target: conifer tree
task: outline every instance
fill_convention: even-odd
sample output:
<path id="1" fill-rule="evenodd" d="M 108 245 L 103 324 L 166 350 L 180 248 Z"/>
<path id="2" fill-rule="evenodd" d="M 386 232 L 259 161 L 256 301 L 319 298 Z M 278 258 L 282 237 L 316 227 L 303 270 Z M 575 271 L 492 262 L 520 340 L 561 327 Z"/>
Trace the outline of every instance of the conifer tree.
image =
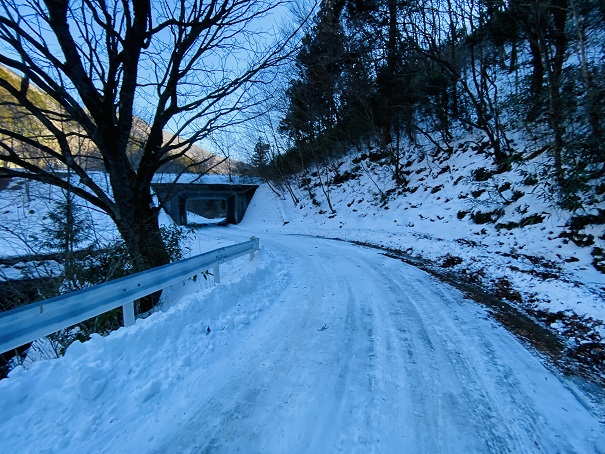
<path id="1" fill-rule="evenodd" d="M 271 147 L 269 144 L 264 142 L 260 136 L 257 142 L 255 145 L 253 153 L 251 157 L 251 163 L 254 167 L 259 175 L 262 176 L 264 175 L 269 159 L 269 154 Z"/>

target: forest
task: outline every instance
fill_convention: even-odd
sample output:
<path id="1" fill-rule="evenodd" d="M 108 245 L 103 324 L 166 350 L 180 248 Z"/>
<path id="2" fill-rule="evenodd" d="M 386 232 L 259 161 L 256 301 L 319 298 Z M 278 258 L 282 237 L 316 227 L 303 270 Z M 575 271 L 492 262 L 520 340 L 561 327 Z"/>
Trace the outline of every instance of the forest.
<path id="1" fill-rule="evenodd" d="M 605 153 L 602 145 L 605 132 L 605 73 L 603 63 L 604 50 L 605 7 L 603 2 L 566 0 L 428 0 L 331 0 L 322 2 L 313 22 L 307 29 L 295 59 L 295 71 L 286 88 L 279 128 L 287 143 L 268 160 L 261 173 L 267 178 L 287 183 L 287 176 L 310 168 L 311 164 L 329 167 L 334 158 L 373 146 L 385 159 L 399 188 L 406 189 L 406 167 L 411 160 L 410 149 L 445 159 L 463 137 L 473 137 L 475 146 L 495 173 L 509 170 L 513 164 L 540 157 L 540 169 L 533 178 L 548 189 L 557 205 L 573 213 L 587 211 L 601 204 L 605 190 Z M 604 212 L 600 208 L 595 216 L 603 222 Z"/>

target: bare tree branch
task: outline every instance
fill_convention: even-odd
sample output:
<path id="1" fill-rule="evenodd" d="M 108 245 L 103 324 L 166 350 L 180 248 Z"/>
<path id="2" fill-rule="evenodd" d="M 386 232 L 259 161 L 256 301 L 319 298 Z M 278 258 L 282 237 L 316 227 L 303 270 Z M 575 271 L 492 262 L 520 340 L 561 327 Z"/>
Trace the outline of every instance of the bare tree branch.
<path id="1" fill-rule="evenodd" d="M 168 262 L 168 257 L 162 244 L 157 217 L 159 208 L 153 205 L 150 186 L 154 175 L 164 165 L 184 157 L 196 142 L 226 127 L 246 121 L 246 112 L 261 102 L 252 96 L 251 87 L 272 81 L 274 70 L 289 58 L 296 29 L 286 36 L 278 36 L 266 27 L 269 16 L 292 0 L 113 0 L 0 0 L 0 64 L 14 72 L 18 82 L 0 79 L 0 108 L 13 111 L 30 126 L 23 131 L 4 114 L 0 115 L 0 159 L 9 165 L 9 174 L 43 182 L 68 189 L 110 215 L 127 244 L 136 271 Z M 109 191 L 96 185 L 85 163 L 90 157 L 108 173 L 111 187 Z M 47 170 L 49 164 L 73 170 L 80 180 L 80 185 L 70 184 Z M 150 126 L 142 133 L 136 132 L 135 116 L 143 118 Z M 201 163 L 189 160 L 185 170 Z M 135 160 L 132 155 L 133 147 L 140 152 Z M 169 129 L 174 136 L 163 134 Z"/>

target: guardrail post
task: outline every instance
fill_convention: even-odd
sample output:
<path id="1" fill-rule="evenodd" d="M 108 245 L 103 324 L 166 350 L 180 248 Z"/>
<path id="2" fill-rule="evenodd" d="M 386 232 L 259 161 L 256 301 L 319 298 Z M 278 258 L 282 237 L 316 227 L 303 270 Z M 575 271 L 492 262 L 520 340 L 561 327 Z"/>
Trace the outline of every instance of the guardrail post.
<path id="1" fill-rule="evenodd" d="M 135 321 L 134 304 L 133 300 L 122 305 L 124 326 L 129 326 L 134 325 Z"/>
<path id="2" fill-rule="evenodd" d="M 219 264 L 215 264 L 213 268 L 214 283 L 215 285 L 220 283 L 220 275 Z"/>
<path id="3" fill-rule="evenodd" d="M 253 236 L 249 239 L 256 242 L 255 243 L 254 250 L 250 252 L 249 256 L 249 260 L 252 261 L 254 257 L 254 252 L 259 250 L 259 239 Z"/>

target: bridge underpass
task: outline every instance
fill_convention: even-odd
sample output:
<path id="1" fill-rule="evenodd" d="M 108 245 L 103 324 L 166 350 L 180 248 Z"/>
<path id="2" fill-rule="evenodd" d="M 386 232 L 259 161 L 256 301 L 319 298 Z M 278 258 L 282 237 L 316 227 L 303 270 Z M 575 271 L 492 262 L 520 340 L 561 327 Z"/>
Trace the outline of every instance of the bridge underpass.
<path id="1" fill-rule="evenodd" d="M 187 213 L 193 213 L 208 219 L 225 219 L 227 223 L 236 224 L 240 223 L 251 200 L 258 186 L 253 184 L 201 184 L 195 183 L 169 184 L 157 183 L 152 186 L 161 204 L 177 225 L 189 225 Z"/>

